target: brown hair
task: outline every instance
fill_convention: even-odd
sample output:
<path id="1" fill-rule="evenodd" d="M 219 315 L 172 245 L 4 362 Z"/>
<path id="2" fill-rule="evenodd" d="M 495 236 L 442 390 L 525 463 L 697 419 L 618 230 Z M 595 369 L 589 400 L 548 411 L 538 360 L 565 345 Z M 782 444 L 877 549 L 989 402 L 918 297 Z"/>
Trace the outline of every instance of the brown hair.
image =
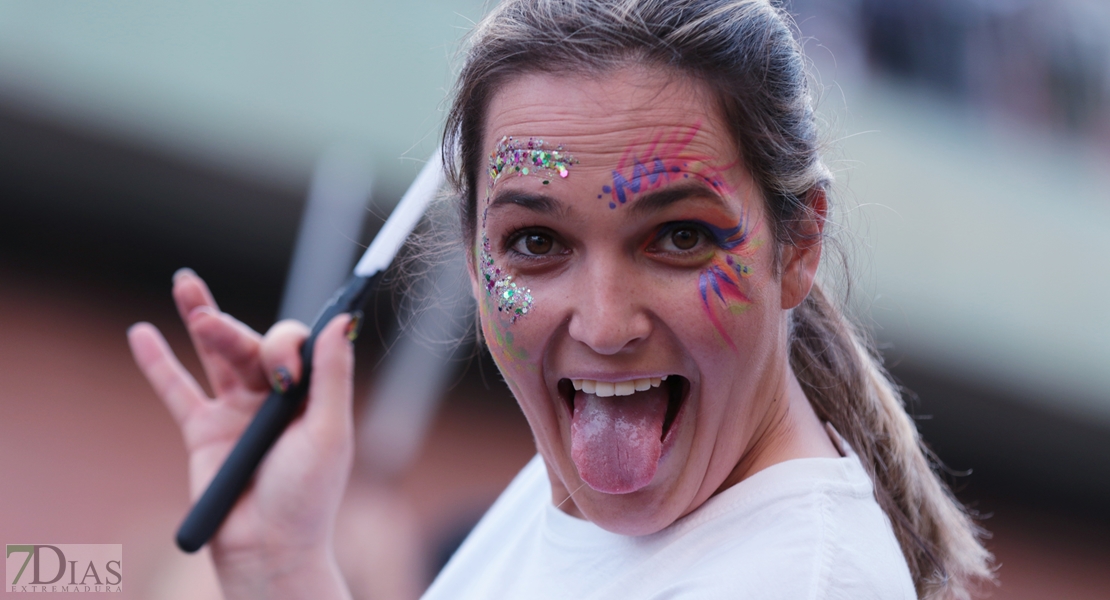
<path id="1" fill-rule="evenodd" d="M 805 61 L 786 14 L 765 0 L 505 0 L 476 27 L 456 86 L 443 143 L 448 175 L 460 196 L 460 217 L 465 238 L 471 244 L 476 234 L 477 195 L 483 163 L 482 137 L 490 99 L 508 79 L 529 72 L 600 73 L 634 63 L 667 68 L 705 83 L 712 94 L 747 167 L 764 194 L 778 245 L 801 242 L 798 223 L 809 220 L 813 195 L 828 191 L 832 178 L 819 153 L 818 135 Z M 928 598 L 967 598 L 976 580 L 991 580 L 990 556 L 978 540 L 982 533 L 931 468 L 931 457 L 904 407 L 899 389 L 891 380 L 874 349 L 816 283 L 809 295 L 791 314 L 790 363 L 818 416 L 835 427 L 859 455 L 874 484 L 877 501 L 889 517 L 920 596 Z"/>

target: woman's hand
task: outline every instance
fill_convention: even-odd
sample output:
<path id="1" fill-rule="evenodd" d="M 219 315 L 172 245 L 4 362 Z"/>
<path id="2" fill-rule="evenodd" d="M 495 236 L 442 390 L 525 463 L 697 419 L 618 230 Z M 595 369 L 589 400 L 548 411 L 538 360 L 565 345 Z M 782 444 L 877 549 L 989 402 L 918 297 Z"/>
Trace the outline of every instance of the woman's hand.
<path id="1" fill-rule="evenodd" d="M 347 595 L 332 553 L 332 530 L 353 457 L 352 396 L 353 352 L 343 332 L 350 318 L 342 314 L 328 324 L 316 340 L 313 372 L 304 413 L 293 420 L 261 463 L 255 477 L 209 544 L 227 597 L 322 597 Z M 274 385 L 299 381 L 301 370 L 299 348 L 310 331 L 300 322 L 284 321 L 274 325 L 264 337 L 218 309 L 205 283 L 192 271 L 183 269 L 174 276 L 173 296 L 216 398 L 210 398 L 177 359 L 158 330 L 147 322 L 133 325 L 127 334 L 135 360 L 180 427 L 188 453 L 191 495 L 194 501 L 200 496 Z"/>

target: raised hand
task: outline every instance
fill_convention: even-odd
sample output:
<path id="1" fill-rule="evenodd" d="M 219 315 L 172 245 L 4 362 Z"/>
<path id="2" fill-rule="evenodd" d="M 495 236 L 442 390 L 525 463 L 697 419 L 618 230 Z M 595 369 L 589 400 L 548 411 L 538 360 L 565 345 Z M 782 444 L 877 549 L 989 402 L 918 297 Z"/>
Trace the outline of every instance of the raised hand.
<path id="1" fill-rule="evenodd" d="M 312 597 L 327 597 L 327 589 L 342 594 L 342 582 L 333 558 L 331 539 L 335 517 L 352 464 L 353 432 L 351 411 L 353 354 L 344 333 L 349 317 L 344 314 L 332 320 L 318 337 L 315 348 L 314 368 L 305 410 L 289 426 L 260 465 L 254 479 L 211 542 L 211 551 L 227 596 L 293 597 L 311 589 Z M 175 273 L 173 295 L 216 398 L 210 398 L 177 359 L 161 334 L 150 323 L 137 323 L 127 334 L 135 360 L 179 425 L 188 451 L 191 495 L 194 500 L 202 493 L 271 389 L 299 380 L 301 372 L 299 349 L 309 332 L 307 327 L 296 321 L 280 321 L 263 337 L 219 309 L 203 281 L 189 269 Z"/>

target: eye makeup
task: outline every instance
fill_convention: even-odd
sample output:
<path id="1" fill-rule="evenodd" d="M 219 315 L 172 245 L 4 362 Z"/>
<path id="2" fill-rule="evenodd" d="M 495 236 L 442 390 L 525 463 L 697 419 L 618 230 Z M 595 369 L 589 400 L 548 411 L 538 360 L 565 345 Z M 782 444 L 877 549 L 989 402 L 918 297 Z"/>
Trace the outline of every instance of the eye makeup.
<path id="1" fill-rule="evenodd" d="M 750 232 L 745 228 L 746 218 L 742 218 L 738 224 L 734 227 L 726 228 L 721 228 L 709 223 L 701 221 L 693 221 L 707 230 L 714 239 L 713 241 L 724 250 L 728 251 L 732 251 L 737 249 L 748 242 Z"/>
<path id="2" fill-rule="evenodd" d="M 479 267 L 487 293 L 494 302 L 498 311 L 508 315 L 510 323 L 514 323 L 518 318 L 527 314 L 532 307 L 534 300 L 529 289 L 518 286 L 511 275 L 496 265 L 492 253 L 491 245 L 487 236 L 483 233 L 482 240 L 482 246 L 479 256 Z"/>
<path id="3" fill-rule="evenodd" d="M 733 251 L 747 243 L 749 236 L 749 231 L 744 228 L 743 221 L 735 227 L 728 227 L 722 228 L 698 219 L 669 222 L 661 226 L 645 245 L 645 247 L 657 244 L 667 236 L 678 230 L 687 229 L 694 229 L 705 235 L 710 243 L 716 247 L 728 251 Z M 712 248 L 706 251 L 713 252 Z"/>
<path id="4" fill-rule="evenodd" d="M 487 189 L 486 208 L 482 216 L 482 244 L 478 258 L 479 268 L 487 293 L 500 313 L 507 314 L 510 324 L 529 313 L 534 302 L 530 289 L 518 286 L 509 273 L 495 264 L 489 239 L 484 232 L 492 188 L 504 176 L 514 174 L 518 176 L 540 176 L 544 185 L 548 185 L 553 177 L 567 178 L 570 166 L 579 162 L 560 145 L 552 147 L 541 139 L 530 137 L 526 140 L 504 135 L 490 155 L 488 168 L 489 184 Z"/>
<path id="5" fill-rule="evenodd" d="M 761 244 L 752 239 L 756 227 L 750 226 L 745 215 L 735 227 L 720 228 L 708 223 L 699 223 L 715 238 L 714 241 L 721 251 L 716 253 L 709 264 L 698 275 L 698 291 L 704 311 L 726 343 L 735 351 L 736 347 L 722 322 L 722 312 L 726 311 L 731 314 L 742 314 L 750 307 L 751 301 L 741 288 L 741 280 L 752 275 L 752 267 L 743 259 Z"/>

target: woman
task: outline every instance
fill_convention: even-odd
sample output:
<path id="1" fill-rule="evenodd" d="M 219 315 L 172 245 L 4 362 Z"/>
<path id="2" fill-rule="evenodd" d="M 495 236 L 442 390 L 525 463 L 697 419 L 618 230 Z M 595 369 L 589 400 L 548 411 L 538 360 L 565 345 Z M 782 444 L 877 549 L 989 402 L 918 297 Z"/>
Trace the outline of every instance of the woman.
<path id="1" fill-rule="evenodd" d="M 820 157 L 802 54 L 781 11 L 760 0 L 507 0 L 476 28 L 449 117 L 443 152 L 458 196 L 483 337 L 533 429 L 539 454 L 516 479 L 430 588 L 428 597 L 729 597 L 958 598 L 990 573 L 975 527 L 932 471 L 913 425 L 877 359 L 813 281 L 821 255 L 831 178 Z M 351 461 L 350 356 L 340 316 L 320 335 L 307 412 L 287 430 L 211 545 L 227 596 L 343 596 L 343 584 L 330 553 L 331 528 Z M 200 279 L 188 271 L 176 277 L 174 294 L 219 401 L 208 403 L 150 325 L 135 326 L 130 335 L 136 359 L 177 418 L 189 448 L 194 492 L 208 480 L 268 389 L 267 372 L 285 385 L 300 374 L 296 348 L 307 332 L 300 324 L 279 323 L 263 339 L 219 312 Z"/>

